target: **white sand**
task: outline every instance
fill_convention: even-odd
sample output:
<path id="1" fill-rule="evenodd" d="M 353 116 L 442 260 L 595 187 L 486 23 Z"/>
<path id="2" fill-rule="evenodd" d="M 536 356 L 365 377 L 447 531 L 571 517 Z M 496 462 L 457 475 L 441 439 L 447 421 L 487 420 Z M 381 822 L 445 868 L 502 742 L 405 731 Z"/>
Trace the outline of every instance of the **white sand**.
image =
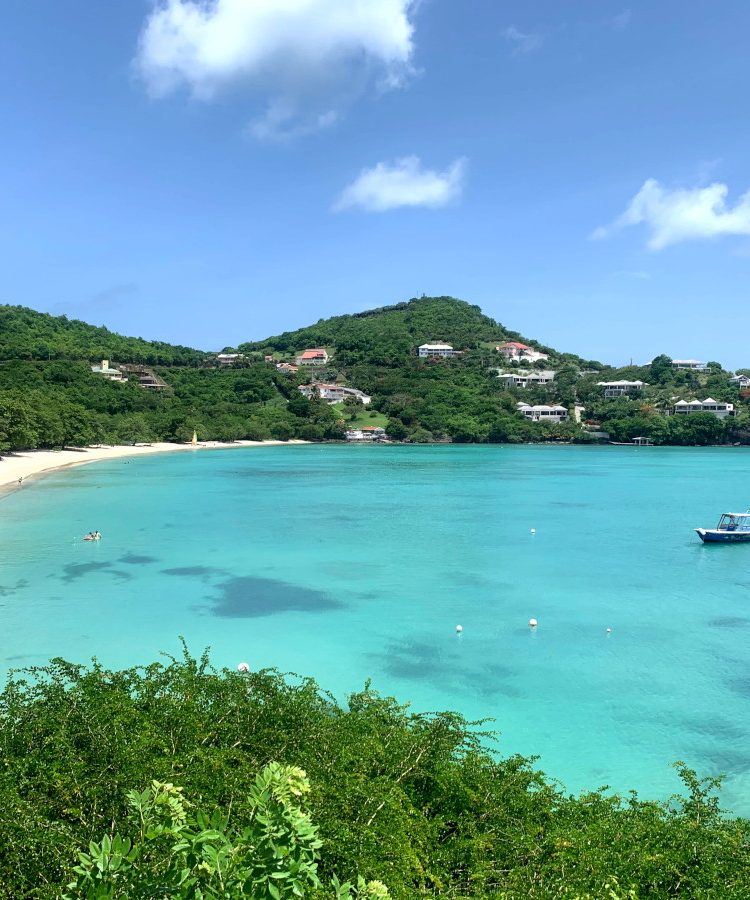
<path id="1" fill-rule="evenodd" d="M 145 444 L 133 446 L 101 446 L 61 450 L 40 450 L 21 452 L 5 455 L 0 458 L 0 489 L 23 486 L 28 480 L 43 473 L 62 468 L 107 460 L 158 453 L 186 451 L 199 452 L 204 449 L 232 448 L 307 443 L 303 441 L 238 441 L 233 443 L 203 442 L 196 445 L 188 444 L 162 443 Z"/>

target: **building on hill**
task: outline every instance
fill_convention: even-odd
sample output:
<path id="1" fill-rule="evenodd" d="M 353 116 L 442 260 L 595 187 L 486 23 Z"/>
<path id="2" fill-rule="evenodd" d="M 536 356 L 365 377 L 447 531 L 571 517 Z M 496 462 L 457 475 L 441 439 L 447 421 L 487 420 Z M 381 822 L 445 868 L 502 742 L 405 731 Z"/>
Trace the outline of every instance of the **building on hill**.
<path id="1" fill-rule="evenodd" d="M 671 364 L 674 369 L 681 370 L 687 370 L 699 372 L 707 372 L 709 369 L 705 362 L 691 359 L 673 359 Z"/>
<path id="2" fill-rule="evenodd" d="M 545 370 L 526 372 L 506 373 L 498 370 L 497 378 L 501 380 L 506 388 L 519 388 L 523 389 L 532 386 L 541 386 L 546 385 L 554 381 L 556 372 L 552 370 Z"/>
<path id="3" fill-rule="evenodd" d="M 710 397 L 702 401 L 695 400 L 687 401 L 681 400 L 676 402 L 672 408 L 672 414 L 686 414 L 698 412 L 709 412 L 721 419 L 727 418 L 735 415 L 733 404 L 719 402 Z"/>
<path id="4" fill-rule="evenodd" d="M 348 429 L 345 434 L 347 442 L 376 442 L 386 440 L 386 433 L 384 428 L 375 426 L 366 426 L 360 429 Z"/>
<path id="5" fill-rule="evenodd" d="M 537 422 L 550 422 L 555 424 L 568 420 L 568 411 L 566 407 L 559 405 L 530 405 L 525 403 L 519 402 L 516 407 L 520 413 L 529 420 Z"/>
<path id="6" fill-rule="evenodd" d="M 228 367 L 244 361 L 246 355 L 239 353 L 218 353 L 215 358 L 220 367 Z"/>
<path id="7" fill-rule="evenodd" d="M 128 379 L 120 369 L 114 367 L 110 367 L 108 359 L 102 359 L 100 365 L 92 365 L 91 368 L 92 373 L 99 374 L 111 381 L 126 382 Z"/>
<path id="8" fill-rule="evenodd" d="M 736 386 L 740 388 L 746 388 L 750 387 L 750 376 L 743 374 L 739 374 L 730 378 L 730 384 Z"/>
<path id="9" fill-rule="evenodd" d="M 369 405 L 371 402 L 371 397 L 360 390 L 335 384 L 314 383 L 299 386 L 300 392 L 309 399 L 317 394 L 321 399 L 331 404 L 341 402 L 348 398 L 354 398 L 360 401 L 364 405 Z"/>
<path id="10" fill-rule="evenodd" d="M 294 374 L 298 372 L 298 366 L 288 363 L 284 362 L 282 363 L 277 363 L 276 366 L 277 371 L 287 374 Z"/>
<path id="11" fill-rule="evenodd" d="M 456 350 L 449 344 L 442 342 L 433 342 L 420 345 L 418 349 L 418 354 L 419 358 L 450 358 L 460 356 L 462 352 Z"/>
<path id="12" fill-rule="evenodd" d="M 324 348 L 310 348 L 303 351 L 296 359 L 297 366 L 324 366 L 328 364 L 329 360 L 329 356 Z"/>
<path id="13" fill-rule="evenodd" d="M 597 385 L 603 388 L 604 398 L 612 398 L 629 395 L 640 394 L 646 386 L 646 383 L 638 380 L 632 381 L 622 380 L 607 382 L 598 382 Z"/>
<path id="14" fill-rule="evenodd" d="M 535 350 L 529 346 L 519 342 L 512 342 L 508 341 L 496 346 L 494 349 L 508 360 L 513 360 L 521 362 L 536 362 L 541 360 L 545 361 L 549 359 L 549 355 Z"/>

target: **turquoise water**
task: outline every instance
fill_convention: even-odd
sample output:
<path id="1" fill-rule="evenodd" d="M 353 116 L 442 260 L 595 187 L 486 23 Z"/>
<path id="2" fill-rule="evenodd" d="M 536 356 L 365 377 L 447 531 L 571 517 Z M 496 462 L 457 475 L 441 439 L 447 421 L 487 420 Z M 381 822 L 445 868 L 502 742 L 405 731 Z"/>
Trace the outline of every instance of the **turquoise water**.
<path id="1" fill-rule="evenodd" d="M 424 710 L 457 709 L 470 718 L 494 717 L 502 753 L 540 754 L 540 765 L 573 791 L 605 784 L 663 798 L 679 786 L 669 762 L 682 758 L 703 773 L 727 772 L 725 804 L 750 814 L 750 546 L 702 546 L 692 528 L 714 524 L 720 512 L 750 505 L 750 452 L 743 449 L 711 449 L 521 446 L 352 447 L 311 445 L 208 451 L 114 461 L 57 473 L 0 499 L 0 669 L 35 664 L 57 655 L 84 662 L 94 656 L 111 666 L 153 661 L 161 651 L 178 652 L 180 633 L 196 653 L 210 644 L 215 663 L 234 667 L 240 661 L 314 676 L 341 698 L 371 677 L 376 687 Z M 99 544 L 83 544 L 79 537 L 96 528 L 105 535 Z M 534 632 L 526 625 L 532 615 L 540 624 Z"/>

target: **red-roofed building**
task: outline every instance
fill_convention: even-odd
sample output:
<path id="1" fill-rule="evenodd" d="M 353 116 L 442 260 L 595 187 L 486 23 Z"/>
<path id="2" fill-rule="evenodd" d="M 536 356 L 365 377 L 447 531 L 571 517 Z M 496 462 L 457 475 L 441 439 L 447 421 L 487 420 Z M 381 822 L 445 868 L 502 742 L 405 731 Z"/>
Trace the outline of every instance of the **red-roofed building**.
<path id="1" fill-rule="evenodd" d="M 541 360 L 549 360 L 549 355 L 535 350 L 531 347 L 522 343 L 509 341 L 496 346 L 495 350 L 509 360 L 515 360 L 525 362 L 535 362 Z"/>
<path id="2" fill-rule="evenodd" d="M 329 362 L 329 357 L 325 349 L 319 348 L 311 348 L 303 351 L 301 355 L 297 357 L 296 362 L 298 366 L 308 366 L 325 365 Z"/>

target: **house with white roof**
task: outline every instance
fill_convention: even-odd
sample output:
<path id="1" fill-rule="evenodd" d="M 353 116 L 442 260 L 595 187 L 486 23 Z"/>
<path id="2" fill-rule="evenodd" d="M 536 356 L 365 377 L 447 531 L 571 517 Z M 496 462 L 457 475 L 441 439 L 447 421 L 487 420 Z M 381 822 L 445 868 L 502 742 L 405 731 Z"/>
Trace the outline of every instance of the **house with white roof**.
<path id="1" fill-rule="evenodd" d="M 497 378 L 501 380 L 506 388 L 526 388 L 530 386 L 546 385 L 554 381 L 556 372 L 552 370 L 539 370 L 541 371 L 506 373 L 502 372 L 498 372 Z"/>
<path id="2" fill-rule="evenodd" d="M 632 381 L 626 380 L 617 380 L 609 382 L 598 382 L 597 385 L 603 388 L 605 398 L 611 398 L 641 393 L 646 384 L 639 380 Z"/>
<path id="3" fill-rule="evenodd" d="M 122 371 L 109 365 L 109 360 L 103 358 L 100 365 L 94 365 L 90 366 L 92 373 L 101 375 L 110 381 L 127 382 L 128 378 L 124 375 Z"/>
<path id="4" fill-rule="evenodd" d="M 220 367 L 226 367 L 234 365 L 244 360 L 246 355 L 239 353 L 219 353 L 215 357 Z"/>
<path id="5" fill-rule="evenodd" d="M 336 384 L 313 383 L 299 386 L 300 392 L 309 399 L 317 394 L 320 399 L 324 400 L 330 404 L 341 402 L 348 398 L 354 398 L 360 401 L 364 405 L 369 405 L 371 402 L 371 397 L 360 390 Z"/>
<path id="6" fill-rule="evenodd" d="M 735 415 L 733 404 L 727 403 L 719 402 L 709 397 L 702 401 L 695 400 L 687 401 L 681 400 L 676 402 L 672 409 L 673 414 L 687 414 L 697 412 L 709 412 L 721 419 Z"/>
<path id="7" fill-rule="evenodd" d="M 743 374 L 739 374 L 730 378 L 730 384 L 731 384 L 740 388 L 746 388 L 750 386 L 750 376 Z"/>
<path id="8" fill-rule="evenodd" d="M 535 350 L 531 347 L 522 343 L 509 341 L 496 346 L 494 349 L 508 360 L 513 360 L 521 362 L 533 362 L 549 359 L 549 355 Z"/>
<path id="9" fill-rule="evenodd" d="M 421 358 L 451 358 L 461 355 L 461 351 L 457 351 L 449 344 L 442 342 L 433 342 L 420 345 L 418 349 L 418 356 Z"/>
<path id="10" fill-rule="evenodd" d="M 566 407 L 559 405 L 531 405 L 519 402 L 516 407 L 520 413 L 529 420 L 537 422 L 550 422 L 555 424 L 568 419 L 568 411 Z"/>
<path id="11" fill-rule="evenodd" d="M 705 362 L 692 359 L 673 359 L 671 364 L 673 368 L 680 370 L 689 370 L 699 372 L 705 372 L 709 370 Z"/>

